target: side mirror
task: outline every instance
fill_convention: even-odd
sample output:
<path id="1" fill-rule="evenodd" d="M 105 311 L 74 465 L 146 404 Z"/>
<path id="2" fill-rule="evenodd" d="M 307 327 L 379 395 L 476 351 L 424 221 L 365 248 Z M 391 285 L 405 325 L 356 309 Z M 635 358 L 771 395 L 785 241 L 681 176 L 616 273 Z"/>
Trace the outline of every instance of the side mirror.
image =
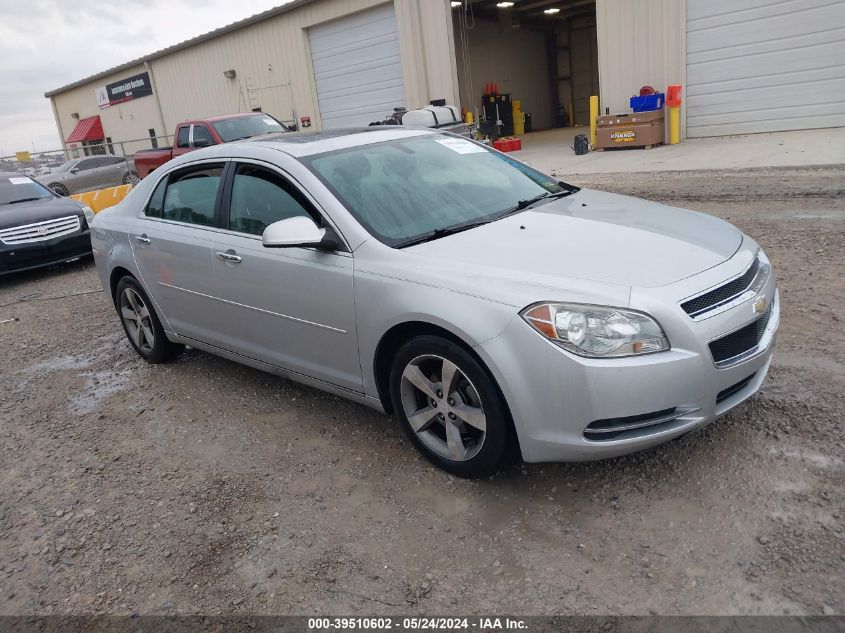
<path id="1" fill-rule="evenodd" d="M 79 168 L 73 167 L 70 171 L 71 174 L 76 174 L 80 171 Z"/>
<path id="2" fill-rule="evenodd" d="M 208 139 L 196 139 L 193 143 L 194 148 L 202 148 L 207 147 L 212 145 L 211 141 Z"/>
<path id="3" fill-rule="evenodd" d="M 299 247 L 315 247 L 320 246 L 326 233 L 325 229 L 320 229 L 311 218 L 303 216 L 297 216 L 275 222 L 266 227 L 262 236 L 262 243 L 265 247 L 272 248 Z"/>

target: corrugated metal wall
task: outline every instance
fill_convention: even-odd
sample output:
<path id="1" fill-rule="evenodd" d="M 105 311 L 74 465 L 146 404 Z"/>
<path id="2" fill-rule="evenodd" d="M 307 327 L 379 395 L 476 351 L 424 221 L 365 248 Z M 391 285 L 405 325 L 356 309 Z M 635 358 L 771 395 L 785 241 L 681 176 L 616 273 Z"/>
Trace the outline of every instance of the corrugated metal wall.
<path id="1" fill-rule="evenodd" d="M 53 97 L 58 129 L 62 141 L 68 137 L 78 121 L 71 117 L 71 113 L 78 113 L 80 119 L 99 115 L 106 135 L 115 140 L 128 140 L 148 137 L 148 128 L 154 128 L 158 134 L 165 134 L 154 97 L 145 97 L 101 109 L 97 105 L 94 89 L 147 71 L 143 64 L 109 76 Z M 126 145 L 126 152 L 131 153 L 143 147 L 149 147 L 149 143 L 135 143 Z"/>
<path id="2" fill-rule="evenodd" d="M 309 43 L 323 129 L 363 126 L 382 119 L 397 107 L 403 107 L 406 102 L 397 24 L 393 4 L 387 4 L 309 28 Z"/>
<path id="3" fill-rule="evenodd" d="M 307 28 L 363 9 L 382 4 L 381 0 L 334 0 L 316 2 L 152 61 L 161 98 L 165 121 L 172 126 L 184 119 L 247 111 L 259 107 L 281 120 L 293 121 L 294 117 L 310 116 L 316 126 L 320 123 L 308 45 Z M 236 71 L 235 79 L 226 79 L 222 73 L 230 68 Z"/>
<path id="4" fill-rule="evenodd" d="M 832 3 L 828 0 L 783 0 L 774 4 L 769 0 L 689 0 L 687 26 L 688 136 L 707 136 L 840 126 L 845 125 L 845 2 Z"/>
<path id="5" fill-rule="evenodd" d="M 611 113 L 629 111 L 629 99 L 645 84 L 663 90 L 670 84 L 686 84 L 686 3 L 682 0 L 596 0 L 596 9 L 601 113 L 609 106 Z M 682 135 L 685 128 L 685 112 L 682 108 Z"/>
<path id="6" fill-rule="evenodd" d="M 308 28 L 362 10 L 384 4 L 384 0 L 320 0 L 150 61 L 157 95 L 163 116 L 163 127 L 155 95 L 98 111 L 94 88 L 145 70 L 126 70 L 110 78 L 100 79 L 53 97 L 64 140 L 72 129 L 70 112 L 79 112 L 81 117 L 100 114 L 107 133 L 115 139 L 146 137 L 148 128 L 155 127 L 157 132 L 171 134 L 177 123 L 185 119 L 246 111 L 258 107 L 282 120 L 309 115 L 315 127 L 320 127 L 319 111 L 308 42 Z M 457 87 L 449 0 L 395 0 L 407 108 L 414 108 L 440 97 L 457 103 Z M 224 77 L 223 72 L 232 69 L 237 74 L 233 80 Z"/>

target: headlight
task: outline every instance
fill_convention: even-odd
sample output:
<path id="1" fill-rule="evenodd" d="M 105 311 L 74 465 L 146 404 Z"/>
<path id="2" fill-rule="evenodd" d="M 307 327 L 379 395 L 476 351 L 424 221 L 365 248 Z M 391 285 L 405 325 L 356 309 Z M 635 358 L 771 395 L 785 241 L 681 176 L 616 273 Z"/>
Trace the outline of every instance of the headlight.
<path id="1" fill-rule="evenodd" d="M 545 303 L 527 307 L 521 314 L 522 318 L 542 335 L 569 351 L 578 355 L 592 358 L 621 357 L 652 353 L 670 349 L 670 344 L 659 324 L 646 314 L 624 309 L 593 305 L 561 303 Z"/>
<path id="2" fill-rule="evenodd" d="M 82 209 L 85 219 L 89 226 L 93 220 L 95 216 L 95 214 L 92 209 L 88 206 L 83 206 Z"/>

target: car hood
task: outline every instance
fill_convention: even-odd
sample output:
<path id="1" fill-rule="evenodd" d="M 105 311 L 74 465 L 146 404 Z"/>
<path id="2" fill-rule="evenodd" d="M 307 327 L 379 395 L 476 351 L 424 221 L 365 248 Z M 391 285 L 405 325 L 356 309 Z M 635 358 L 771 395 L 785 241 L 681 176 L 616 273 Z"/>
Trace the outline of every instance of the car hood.
<path id="1" fill-rule="evenodd" d="M 24 202 L 8 205 L 0 205 L 0 228 L 7 228 L 40 222 L 72 215 L 82 216 L 83 212 L 79 204 L 67 198 L 46 198 L 38 201 Z"/>
<path id="2" fill-rule="evenodd" d="M 491 272 L 497 268 L 507 279 L 516 276 L 526 284 L 541 282 L 546 287 L 552 278 L 591 281 L 606 284 L 640 287 L 662 286 L 694 275 L 724 262 L 736 253 L 742 242 L 742 233 L 727 222 L 708 215 L 626 196 L 582 189 L 578 193 L 483 226 L 406 249 L 426 260 L 444 262 L 454 270 L 466 270 L 481 266 Z"/>

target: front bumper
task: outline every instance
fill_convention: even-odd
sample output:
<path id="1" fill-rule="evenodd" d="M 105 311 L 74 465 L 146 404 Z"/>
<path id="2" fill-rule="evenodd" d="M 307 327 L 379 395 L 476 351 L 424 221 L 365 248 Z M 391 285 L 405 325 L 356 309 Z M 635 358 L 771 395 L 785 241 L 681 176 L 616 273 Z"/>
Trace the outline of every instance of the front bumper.
<path id="1" fill-rule="evenodd" d="M 517 316 L 501 335 L 474 348 L 493 372 L 506 398 L 518 434 L 523 457 L 527 462 L 591 460 L 616 456 L 652 447 L 708 424 L 754 394 L 761 387 L 769 367 L 779 322 L 779 301 L 774 274 L 770 275 L 762 292 L 772 299 L 771 311 L 765 331 L 754 353 L 729 367 L 717 368 L 708 346 L 709 341 L 748 323 L 754 315 L 748 302 L 715 317 L 696 324 L 680 308 L 678 302 L 701 283 L 699 278 L 632 296 L 632 307 L 646 311 L 658 318 L 673 346 L 669 351 L 637 357 L 613 359 L 587 359 L 570 354 L 537 333 Z M 623 432 L 595 435 L 586 427 L 618 420 L 631 421 Z M 748 263 L 748 257 L 726 263 L 723 271 L 710 270 L 705 277 L 726 279 Z M 641 426 L 643 420 L 663 420 Z"/>
<path id="2" fill-rule="evenodd" d="M 90 230 L 87 229 L 70 234 L 61 236 L 48 240 L 23 244 L 8 245 L 0 242 L 0 276 L 48 266 L 74 260 L 92 253 L 91 245 Z"/>

